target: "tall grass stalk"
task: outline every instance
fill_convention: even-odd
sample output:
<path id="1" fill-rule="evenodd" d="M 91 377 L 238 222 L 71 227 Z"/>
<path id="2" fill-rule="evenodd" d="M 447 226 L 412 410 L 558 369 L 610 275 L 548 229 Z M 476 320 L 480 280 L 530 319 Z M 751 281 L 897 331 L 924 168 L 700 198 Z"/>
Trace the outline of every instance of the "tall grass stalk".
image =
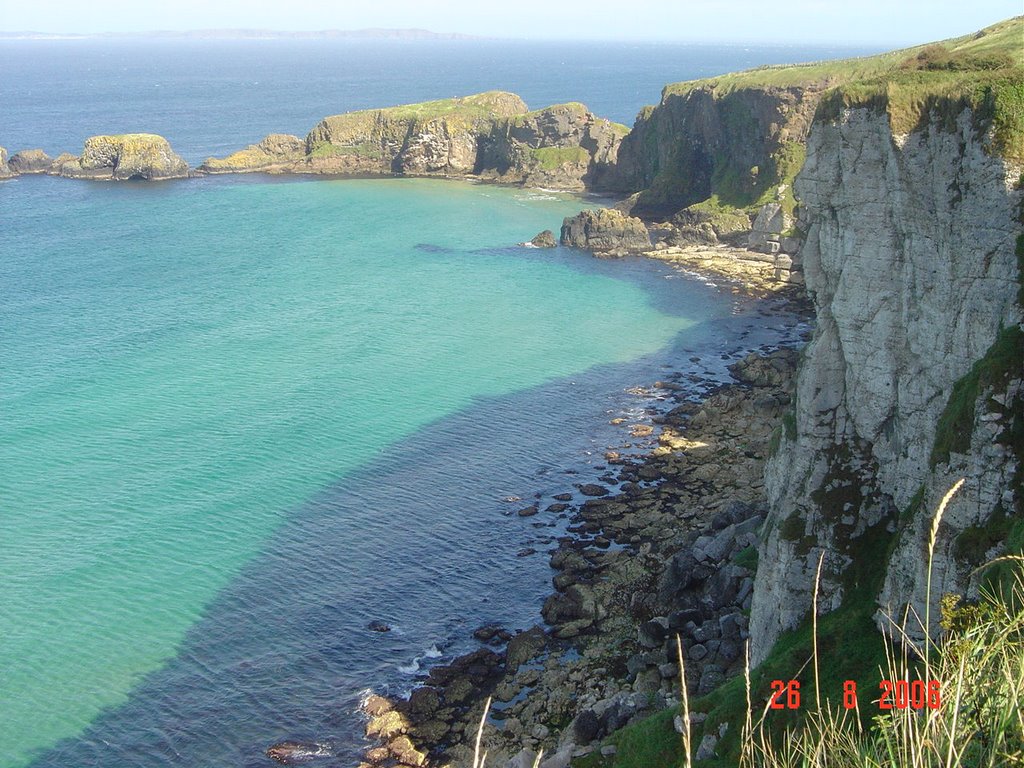
<path id="1" fill-rule="evenodd" d="M 817 620 L 812 616 L 813 641 L 811 661 L 814 665 L 816 700 L 813 707 L 799 714 L 799 724 L 779 734 L 770 726 L 770 698 L 756 720 L 748 652 L 745 673 L 747 708 L 741 743 L 740 766 L 750 768 L 1024 768 L 1024 616 L 1018 607 L 1024 603 L 1024 557 L 1009 555 L 997 560 L 1017 564 L 1009 593 L 984 589 L 978 604 L 956 605 L 956 600 L 943 599 L 943 635 L 934 640 L 930 631 L 932 615 L 926 607 L 924 621 L 909 611 L 901 622 L 893 621 L 895 646 L 887 644 L 885 668 L 880 670 L 884 680 L 912 685 L 915 680 L 935 681 L 940 696 L 937 706 L 899 708 L 893 698 L 893 709 L 881 710 L 878 697 L 870 705 L 878 710 L 867 729 L 862 724 L 860 694 L 853 709 L 844 709 L 821 697 L 818 676 Z M 928 541 L 928 582 L 926 586 L 926 605 L 931 603 L 931 574 L 939 525 L 951 498 L 963 486 L 961 480 L 944 496 L 933 518 Z M 924 648 L 912 640 L 917 625 L 925 630 Z M 822 562 L 819 558 L 813 597 L 816 610 Z"/>

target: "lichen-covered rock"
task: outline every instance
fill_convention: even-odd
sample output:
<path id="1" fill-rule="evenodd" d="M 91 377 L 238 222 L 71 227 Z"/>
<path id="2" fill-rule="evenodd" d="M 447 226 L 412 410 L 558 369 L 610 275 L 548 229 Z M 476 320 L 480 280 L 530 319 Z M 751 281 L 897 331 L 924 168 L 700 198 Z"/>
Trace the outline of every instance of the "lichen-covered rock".
<path id="1" fill-rule="evenodd" d="M 1021 170 L 991 151 L 990 138 L 977 132 L 978 118 L 965 108 L 954 120 L 934 120 L 909 135 L 894 136 L 888 116 L 870 108 L 845 109 L 838 119 L 817 121 L 809 136 L 807 161 L 797 180 L 801 228 L 808 233 L 801 254 L 807 287 L 817 309 L 817 326 L 799 375 L 793 415 L 766 470 L 765 484 L 772 510 L 761 549 L 751 620 L 752 664 L 760 662 L 781 632 L 796 626 L 809 610 L 819 553 L 825 552 L 818 610 L 834 610 L 856 585 L 857 573 L 885 576 L 878 603 L 899 621 L 908 605 L 923 620 L 931 520 L 940 498 L 959 476 L 968 480 L 948 508 L 939 531 L 932 568 L 931 617 L 939 616 L 937 601 L 944 592 L 969 592 L 976 586 L 971 572 L 986 552 L 965 552 L 964 532 L 984 529 L 1001 510 L 1020 509 L 1011 481 L 1019 460 L 1000 434 L 1010 434 L 1009 422 L 1020 409 L 1020 271 L 1015 250 L 1023 192 L 1016 185 Z M 962 402 L 956 448 L 943 450 L 942 421 L 956 384 L 975 367 L 1011 366 Z M 898 512 L 901 522 L 889 561 L 885 563 L 887 528 L 895 528 Z M 1007 346 L 992 364 L 985 361 L 996 340 Z"/>
<path id="2" fill-rule="evenodd" d="M 643 252 L 651 249 L 650 237 L 646 226 L 640 219 L 628 216 L 614 209 L 585 210 L 575 216 L 564 219 L 560 238 L 563 245 L 589 250 L 597 255 L 612 256 Z"/>
<path id="3" fill-rule="evenodd" d="M 282 171 L 288 164 L 301 160 L 305 154 L 306 142 L 298 137 L 286 134 L 270 134 L 258 143 L 247 147 L 224 158 L 207 158 L 198 169 L 209 173 L 241 173 L 263 171 Z"/>
<path id="4" fill-rule="evenodd" d="M 20 151 L 16 153 L 9 159 L 8 164 L 13 172 L 19 174 L 36 174 L 48 172 L 54 160 L 41 149 L 30 149 Z"/>
<path id="5" fill-rule="evenodd" d="M 188 166 L 173 150 L 165 138 L 156 134 L 128 134 L 93 136 L 86 140 L 81 157 L 66 161 L 64 154 L 55 161 L 52 172 L 62 176 L 93 179 L 134 180 L 154 180 L 184 177 L 188 175 Z"/>

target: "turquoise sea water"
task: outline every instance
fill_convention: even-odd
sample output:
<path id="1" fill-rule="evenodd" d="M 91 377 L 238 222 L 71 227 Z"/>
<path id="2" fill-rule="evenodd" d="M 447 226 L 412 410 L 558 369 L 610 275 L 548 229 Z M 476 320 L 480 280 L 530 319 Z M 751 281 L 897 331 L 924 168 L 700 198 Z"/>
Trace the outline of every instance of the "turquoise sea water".
<path id="1" fill-rule="evenodd" d="M 603 261 L 567 249 L 529 250 L 515 245 L 593 202 L 555 194 L 432 180 L 303 181 L 221 177 L 154 184 L 110 184 L 23 177 L 0 186 L 0 767 L 268 766 L 263 749 L 285 737 L 325 740 L 345 759 L 360 746 L 354 703 L 366 687 L 406 689 L 422 664 L 466 649 L 472 629 L 489 620 L 528 627 L 550 586 L 546 550 L 565 523 L 549 516 L 518 518 L 504 496 L 543 499 L 599 474 L 602 452 L 624 440 L 610 418 L 644 419 L 653 403 L 626 390 L 664 376 L 715 378 L 746 349 L 787 339 L 786 321 L 751 303 L 643 260 Z M 537 107 L 571 81 L 624 115 L 658 96 L 608 74 L 639 72 L 660 81 L 694 75 L 684 66 L 663 78 L 666 55 L 721 70 L 733 68 L 727 48 L 704 61 L 687 49 L 614 49 L 618 70 L 596 65 L 602 54 L 579 46 L 555 68 L 556 49 L 539 45 L 531 58 L 480 47 L 416 47 L 406 64 L 387 70 L 394 48 L 351 50 L 280 48 L 279 59 L 247 46 L 154 48 L 149 59 L 132 45 L 90 43 L 77 50 L 36 43 L 0 45 L 9 76 L 0 87 L 0 144 L 60 150 L 98 130 L 160 129 L 193 161 L 273 130 L 299 130 L 329 111 L 500 87 L 522 93 Z M 350 82 L 324 74 L 324 61 L 370 67 Z M 260 63 L 260 88 L 238 88 L 231 73 L 253 73 Z M 295 82 L 331 83 L 337 107 L 323 110 L 324 93 Z M 396 627 L 385 636 L 366 630 L 374 618 Z M 761 59 L 815 57 L 769 49 Z"/>
<path id="2" fill-rule="evenodd" d="M 156 187 L 79 185 L 26 179 L 11 200 L 30 219 L 35 196 L 61 195 L 65 205 L 47 218 L 51 238 L 12 243 L 0 272 L 4 293 L 1 453 L 5 540 L 0 578 L 4 583 L 1 722 L 17 739 L 12 765 L 21 763 L 29 750 L 77 732 L 107 706 L 120 703 L 140 677 L 173 654 L 185 630 L 294 507 L 396 440 L 473 402 L 656 350 L 692 321 L 655 311 L 641 288 L 605 277 L 583 276 L 560 264 L 517 259 L 514 254 L 479 249 L 511 244 L 579 207 L 579 202 L 508 190 L 419 180 L 312 183 L 175 184 Z"/>

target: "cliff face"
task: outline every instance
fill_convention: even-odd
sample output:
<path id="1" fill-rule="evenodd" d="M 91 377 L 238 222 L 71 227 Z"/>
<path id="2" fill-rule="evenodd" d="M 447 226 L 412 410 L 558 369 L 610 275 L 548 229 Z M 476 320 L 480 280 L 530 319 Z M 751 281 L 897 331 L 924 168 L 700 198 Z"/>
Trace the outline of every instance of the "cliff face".
<path id="1" fill-rule="evenodd" d="M 11 176 L 14 174 L 8 165 L 8 157 L 7 150 L 0 146 L 0 178 L 6 178 Z"/>
<path id="2" fill-rule="evenodd" d="M 760 553 L 751 621 L 753 663 L 761 661 L 781 632 L 796 626 L 809 613 L 817 557 L 825 551 L 819 611 L 837 609 L 856 589 L 869 588 L 899 621 L 907 604 L 923 618 L 930 519 L 941 497 L 959 476 L 968 480 L 943 517 L 935 550 L 931 614 L 935 618 L 940 594 L 971 589 L 970 571 L 999 545 L 998 533 L 986 546 L 964 546 L 1014 512 L 1013 476 L 1018 467 L 1012 444 L 1013 418 L 1020 419 L 1020 268 L 1015 250 L 1020 229 L 1020 168 L 992 151 L 992 135 L 979 115 L 966 108 L 945 119 L 932 118 L 912 133 L 894 136 L 887 113 L 865 107 L 842 110 L 836 120 L 819 119 L 809 133 L 806 162 L 796 184 L 806 241 L 800 255 L 808 290 L 817 310 L 818 324 L 799 373 L 795 408 L 765 473 L 771 511 Z M 954 386 L 973 371 L 978 379 L 974 387 Z M 873 578 L 850 566 L 867 561 Z M 999 340 L 989 363 L 978 363 Z"/>
<path id="3" fill-rule="evenodd" d="M 200 169 L 212 173 L 262 171 L 266 172 L 353 175 L 407 175 L 476 176 L 502 182 L 580 190 L 606 176 L 614 164 L 626 128 L 594 116 L 581 104 L 558 105 L 531 112 L 517 95 L 503 92 L 489 92 L 468 97 L 327 116 L 302 141 L 290 136 L 273 135 L 224 159 L 209 158 Z"/>
<path id="4" fill-rule="evenodd" d="M 515 117 L 496 126 L 484 143 L 476 172 L 505 183 L 520 183 L 530 186 L 577 190 L 599 187 L 614 170 L 620 143 L 627 132 L 625 127 L 594 116 L 583 104 L 569 103 L 550 107 Z"/>
<path id="5" fill-rule="evenodd" d="M 85 143 L 81 156 L 60 155 L 54 162 L 50 172 L 56 175 L 78 178 L 124 180 L 154 180 L 184 177 L 188 175 L 188 166 L 172 149 L 166 138 L 151 134 L 120 134 L 89 137 Z"/>
<path id="6" fill-rule="evenodd" d="M 659 105 L 640 112 L 633 129 L 620 146 L 616 171 L 601 180 L 604 188 L 628 192 L 642 191 L 632 212 L 655 218 L 665 218 L 690 205 L 714 196 L 734 207 L 749 207 L 778 185 L 787 183 L 799 168 L 803 145 L 824 84 L 811 82 L 792 87 L 735 85 L 724 79 L 666 86 Z"/>

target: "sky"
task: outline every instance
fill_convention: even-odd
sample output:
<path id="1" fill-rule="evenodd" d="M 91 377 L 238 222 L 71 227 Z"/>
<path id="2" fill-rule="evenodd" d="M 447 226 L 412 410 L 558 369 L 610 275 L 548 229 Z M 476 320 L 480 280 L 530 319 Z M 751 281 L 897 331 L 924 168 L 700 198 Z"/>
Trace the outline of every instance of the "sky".
<path id="1" fill-rule="evenodd" d="M 353 2 L 316 0 L 59 0 L 0 0 L 0 30 L 85 33 L 234 28 L 269 29 L 287 31 L 380 27 L 413 28 L 487 36 L 546 39 L 596 39 L 787 43 L 799 42 L 911 44 L 961 35 L 1022 12 L 1022 0 L 633 0 L 612 3 L 599 0 L 378 0 Z"/>

